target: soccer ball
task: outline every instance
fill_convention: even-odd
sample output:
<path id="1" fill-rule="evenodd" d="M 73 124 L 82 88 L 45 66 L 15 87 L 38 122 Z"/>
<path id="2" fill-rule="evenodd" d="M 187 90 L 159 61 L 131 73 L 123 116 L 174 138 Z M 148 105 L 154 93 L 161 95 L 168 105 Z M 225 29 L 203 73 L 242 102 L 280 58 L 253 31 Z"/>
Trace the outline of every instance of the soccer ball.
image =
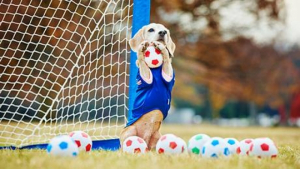
<path id="1" fill-rule="evenodd" d="M 240 144 L 238 140 L 234 138 L 226 138 L 224 139 L 225 141 L 228 145 L 229 150 L 231 154 L 236 154 L 237 152 L 237 148 L 238 148 Z"/>
<path id="2" fill-rule="evenodd" d="M 63 136 L 58 136 L 51 139 L 47 147 L 47 153 L 51 155 L 63 157 L 69 156 L 67 157 L 74 157 L 78 155 L 78 151 L 79 151 L 77 146 L 73 139 L 66 135 L 61 135 Z"/>
<path id="3" fill-rule="evenodd" d="M 141 138 L 137 136 L 131 136 L 127 138 L 123 141 L 122 148 L 123 152 L 130 153 L 130 154 L 139 153 L 143 153 L 141 154 L 148 152 L 148 148 L 146 142 Z"/>
<path id="4" fill-rule="evenodd" d="M 230 151 L 229 150 L 228 145 L 223 138 L 217 137 L 213 137 L 204 144 L 202 150 L 202 157 L 210 157 L 217 158 L 221 156 L 228 156 L 230 155 Z"/>
<path id="5" fill-rule="evenodd" d="M 184 147 L 183 140 L 180 139 L 176 136 L 172 134 L 166 134 L 162 136 L 161 137 L 158 141 L 156 145 L 156 152 L 159 154 L 180 154 L 184 152 L 185 151 Z"/>
<path id="6" fill-rule="evenodd" d="M 153 45 L 150 45 L 146 50 L 144 54 L 145 58 L 145 61 L 149 68 L 156 68 L 162 65 L 163 61 L 163 58 L 160 50 L 155 48 Z"/>
<path id="7" fill-rule="evenodd" d="M 197 155 L 201 155 L 203 145 L 211 138 L 208 135 L 204 134 L 198 134 L 193 136 L 189 139 L 188 144 L 188 149 L 189 153 L 192 153 Z"/>
<path id="8" fill-rule="evenodd" d="M 250 148 L 250 155 L 255 156 L 257 156 L 259 158 L 265 157 L 269 157 L 273 158 L 277 157 L 278 153 L 277 147 L 276 146 L 273 141 L 269 138 L 257 138 L 256 140 L 255 138 Z"/>
<path id="9" fill-rule="evenodd" d="M 74 131 L 70 133 L 69 136 L 74 140 L 77 145 L 79 149 L 79 151 L 84 151 L 88 152 L 91 151 L 92 145 L 92 141 L 89 135 L 86 133 L 82 131 Z"/>
<path id="10" fill-rule="evenodd" d="M 253 139 L 251 139 L 247 138 L 249 139 L 245 139 L 241 141 L 240 140 L 240 144 L 239 147 L 238 147 L 236 152 L 238 153 L 236 154 L 243 155 L 249 155 L 250 147 L 253 142 Z"/>
<path id="11" fill-rule="evenodd" d="M 187 148 L 187 144 L 186 143 L 182 138 L 178 137 L 177 137 L 179 141 L 179 147 L 181 147 L 182 151 L 182 153 L 186 153 L 188 149 Z"/>

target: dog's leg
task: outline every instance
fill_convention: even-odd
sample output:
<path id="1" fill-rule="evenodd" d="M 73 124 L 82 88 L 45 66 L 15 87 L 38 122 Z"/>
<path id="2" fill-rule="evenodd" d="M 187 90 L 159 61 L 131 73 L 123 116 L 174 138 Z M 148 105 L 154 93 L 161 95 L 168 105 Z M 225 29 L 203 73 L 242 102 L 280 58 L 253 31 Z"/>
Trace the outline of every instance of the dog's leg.
<path id="1" fill-rule="evenodd" d="M 147 130 L 145 130 L 142 137 L 146 143 L 148 147 L 149 148 L 150 148 L 149 145 L 150 140 L 153 133 L 153 129 L 151 124 L 150 126 L 149 122 L 147 126 L 146 125 Z"/>
<path id="2" fill-rule="evenodd" d="M 153 149 L 157 148 L 156 147 L 156 145 L 158 141 L 161 136 L 161 135 L 160 131 L 155 131 L 157 132 L 154 132 L 149 142 L 148 147 L 150 150 Z"/>
<path id="3" fill-rule="evenodd" d="M 139 48 L 137 54 L 137 64 L 139 68 L 141 77 L 147 82 L 150 83 L 152 83 L 152 74 L 150 69 L 147 65 L 144 59 L 145 59 L 144 57 L 144 53 L 149 45 L 149 42 L 145 41 L 143 42 L 139 45 Z"/>
<path id="4" fill-rule="evenodd" d="M 151 43 L 153 43 L 154 44 L 155 48 L 156 48 L 160 50 L 163 57 L 163 71 L 169 78 L 165 79 L 168 81 L 171 81 L 169 80 L 173 75 L 173 68 L 172 68 L 170 56 L 168 51 L 165 45 L 164 46 L 161 42 L 155 41 Z"/>
<path id="5" fill-rule="evenodd" d="M 121 149 L 122 151 L 122 145 L 126 138 L 130 137 L 131 136 L 137 136 L 137 132 L 136 127 L 132 125 L 133 126 L 129 126 L 122 131 L 120 137 Z"/>

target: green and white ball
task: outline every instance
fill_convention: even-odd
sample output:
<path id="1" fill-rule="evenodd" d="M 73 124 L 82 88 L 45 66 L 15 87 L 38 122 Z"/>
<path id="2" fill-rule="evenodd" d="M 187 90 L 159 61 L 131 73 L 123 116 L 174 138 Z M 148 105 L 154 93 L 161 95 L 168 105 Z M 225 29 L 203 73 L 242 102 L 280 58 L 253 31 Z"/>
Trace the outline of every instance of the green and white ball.
<path id="1" fill-rule="evenodd" d="M 204 134 L 198 134 L 193 136 L 189 139 L 188 144 L 188 152 L 192 154 L 201 155 L 202 150 L 203 146 L 210 138 L 208 135 Z"/>

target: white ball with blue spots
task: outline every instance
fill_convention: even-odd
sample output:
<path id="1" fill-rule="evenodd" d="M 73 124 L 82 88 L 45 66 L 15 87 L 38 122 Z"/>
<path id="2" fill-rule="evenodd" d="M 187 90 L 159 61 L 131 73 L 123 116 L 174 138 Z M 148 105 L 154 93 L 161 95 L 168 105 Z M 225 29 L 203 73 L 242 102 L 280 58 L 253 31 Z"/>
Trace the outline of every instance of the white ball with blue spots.
<path id="1" fill-rule="evenodd" d="M 51 139 L 47 147 L 47 153 L 54 156 L 67 157 L 76 157 L 78 154 L 78 147 L 73 139 L 66 135 L 61 135 L 63 136 L 58 136 Z"/>
<path id="2" fill-rule="evenodd" d="M 237 154 L 237 150 L 240 145 L 240 143 L 237 139 L 233 138 L 226 138 L 224 139 L 225 141 L 228 145 L 229 150 L 231 154 Z"/>
<path id="3" fill-rule="evenodd" d="M 230 154 L 229 148 L 228 145 L 224 139 L 219 137 L 212 137 L 211 139 L 206 142 L 203 146 L 202 151 L 202 157 L 213 158 L 217 158 L 223 156 L 229 156 Z"/>

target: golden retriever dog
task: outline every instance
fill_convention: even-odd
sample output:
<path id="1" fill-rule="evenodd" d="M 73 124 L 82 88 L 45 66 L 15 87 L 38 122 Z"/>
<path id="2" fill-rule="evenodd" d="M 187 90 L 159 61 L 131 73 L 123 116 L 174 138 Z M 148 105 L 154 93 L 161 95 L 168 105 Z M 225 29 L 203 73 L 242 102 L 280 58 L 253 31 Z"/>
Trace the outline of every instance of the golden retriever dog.
<path id="1" fill-rule="evenodd" d="M 138 136 L 145 140 L 149 149 L 155 148 L 158 140 L 161 136 L 160 131 L 160 127 L 163 120 L 167 116 L 171 100 L 171 92 L 175 81 L 174 72 L 171 63 L 171 57 L 173 57 L 175 46 L 170 36 L 170 31 L 164 26 L 160 24 L 152 23 L 141 28 L 129 42 L 131 49 L 137 53 L 137 61 L 136 63 L 138 67 L 137 86 L 136 96 L 132 110 L 132 117 L 129 117 L 127 125 L 121 133 L 120 140 L 122 145 L 124 140 L 130 136 Z M 160 50 L 163 58 L 162 66 L 155 68 L 149 68 L 145 62 L 145 58 L 144 53 L 149 45 L 153 45 L 156 49 Z"/>

